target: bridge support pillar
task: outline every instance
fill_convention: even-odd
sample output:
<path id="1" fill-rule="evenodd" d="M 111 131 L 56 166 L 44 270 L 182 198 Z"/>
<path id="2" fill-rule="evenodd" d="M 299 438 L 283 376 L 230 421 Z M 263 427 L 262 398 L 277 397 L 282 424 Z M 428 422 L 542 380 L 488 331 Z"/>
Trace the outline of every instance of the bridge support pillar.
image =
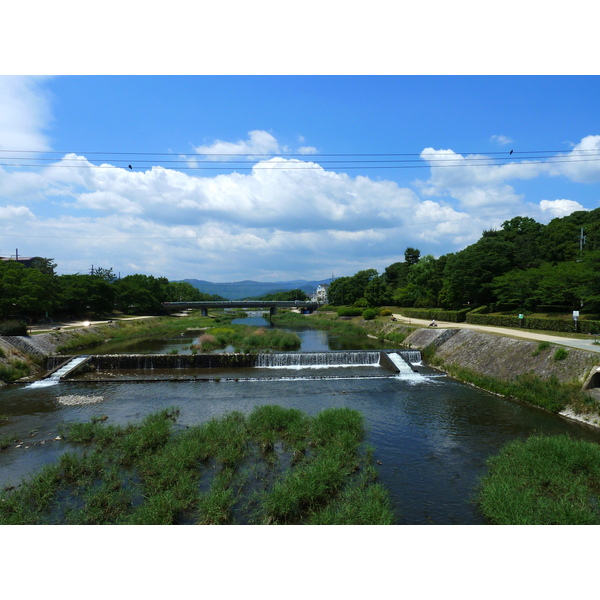
<path id="1" fill-rule="evenodd" d="M 273 306 L 272 305 L 269 309 L 269 313 L 270 317 L 271 317 L 276 314 L 277 314 L 277 308 Z"/>
<path id="2" fill-rule="evenodd" d="M 208 309 L 206 308 L 201 308 L 201 312 L 202 316 L 207 317 L 208 315 Z"/>

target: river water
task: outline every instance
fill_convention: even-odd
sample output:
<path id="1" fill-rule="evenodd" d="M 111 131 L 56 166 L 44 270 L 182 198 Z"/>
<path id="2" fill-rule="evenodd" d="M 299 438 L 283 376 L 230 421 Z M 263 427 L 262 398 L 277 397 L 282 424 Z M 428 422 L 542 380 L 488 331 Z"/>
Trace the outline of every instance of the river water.
<path id="1" fill-rule="evenodd" d="M 0 414 L 9 418 L 0 420 L 0 435 L 17 435 L 23 443 L 0 452 L 0 486 L 14 484 L 70 448 L 56 438 L 63 423 L 87 421 L 94 416 L 107 415 L 110 423 L 136 422 L 152 412 L 174 405 L 181 410 L 177 426 L 193 425 L 235 410 L 250 412 L 255 406 L 274 403 L 301 409 L 312 416 L 327 407 L 348 407 L 362 412 L 368 431 L 368 442 L 374 446 L 381 481 L 390 490 L 398 524 L 485 524 L 484 519 L 473 500 L 479 479 L 486 471 L 486 460 L 509 441 L 526 438 L 534 433 L 557 434 L 567 433 L 575 438 L 600 442 L 600 433 L 586 426 L 571 422 L 541 410 L 509 401 L 464 385 L 427 366 L 417 365 L 418 371 L 396 375 L 379 367 L 252 369 L 243 374 L 237 371 L 222 379 L 177 381 L 119 381 L 91 382 L 80 380 L 39 387 L 18 384 L 0 388 Z M 303 351 L 343 350 L 340 345 L 355 345 L 361 342 L 341 341 L 323 331 L 302 331 Z M 189 345 L 190 341 L 166 340 L 164 345 Z M 254 317 L 254 324 L 265 324 L 260 317 Z M 80 403 L 71 405 L 72 397 L 79 398 Z"/>

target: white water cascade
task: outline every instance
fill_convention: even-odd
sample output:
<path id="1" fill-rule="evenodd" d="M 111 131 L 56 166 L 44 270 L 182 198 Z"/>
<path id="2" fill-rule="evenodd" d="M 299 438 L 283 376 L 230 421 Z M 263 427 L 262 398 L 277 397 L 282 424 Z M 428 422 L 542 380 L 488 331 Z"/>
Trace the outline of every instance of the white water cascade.
<path id="1" fill-rule="evenodd" d="M 270 353 L 260 354 L 257 358 L 256 367 L 263 368 L 282 368 L 297 369 L 316 368 L 339 367 L 357 367 L 361 366 L 376 367 L 380 364 L 380 351 L 341 351 L 339 352 L 311 352 L 289 353 Z"/>
<path id="2" fill-rule="evenodd" d="M 401 354 L 393 352 L 388 354 L 389 358 L 399 370 L 398 376 L 403 379 L 411 378 L 412 379 L 422 378 L 422 375 L 414 371 L 409 357 L 404 354 L 404 352 Z M 418 359 L 414 362 L 420 361 L 420 352 L 416 352 L 413 358 Z"/>
<path id="3" fill-rule="evenodd" d="M 85 361 L 88 360 L 89 356 L 82 355 L 74 358 L 58 369 L 48 377 L 40 381 L 34 382 L 27 387 L 44 387 L 58 384 L 61 378 Z"/>

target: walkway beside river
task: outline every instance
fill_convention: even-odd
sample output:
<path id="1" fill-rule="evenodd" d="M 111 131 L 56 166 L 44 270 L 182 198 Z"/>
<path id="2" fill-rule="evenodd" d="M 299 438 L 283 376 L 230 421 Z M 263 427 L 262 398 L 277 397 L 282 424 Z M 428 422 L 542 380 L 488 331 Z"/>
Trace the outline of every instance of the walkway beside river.
<path id="1" fill-rule="evenodd" d="M 600 353 L 600 344 L 593 344 L 598 339 L 594 336 L 589 336 L 589 339 L 573 338 L 565 337 L 549 334 L 538 333 L 523 329 L 509 328 L 490 326 L 475 325 L 467 323 L 461 323 L 437 321 L 438 328 L 459 328 L 470 329 L 500 335 L 524 339 L 542 341 L 546 341 L 550 343 L 562 345 L 592 352 Z M 429 320 L 409 318 L 397 313 L 392 315 L 400 323 L 415 326 L 427 326 L 432 322 Z"/>

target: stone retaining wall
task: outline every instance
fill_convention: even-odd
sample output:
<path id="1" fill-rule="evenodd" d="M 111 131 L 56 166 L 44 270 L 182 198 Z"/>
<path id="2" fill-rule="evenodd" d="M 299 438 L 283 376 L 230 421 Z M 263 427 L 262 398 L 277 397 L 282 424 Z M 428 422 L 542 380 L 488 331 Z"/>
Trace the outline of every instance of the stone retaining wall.
<path id="1" fill-rule="evenodd" d="M 595 371 L 600 362 L 600 354 L 552 344 L 544 350 L 539 350 L 540 342 L 518 339 L 466 329 L 445 329 L 424 328 L 416 330 L 406 338 L 405 345 L 428 353 L 432 351 L 445 365 L 466 368 L 479 374 L 491 376 L 505 380 L 510 380 L 521 374 L 532 373 L 543 378 L 555 377 L 561 382 L 577 381 L 584 385 Z M 557 348 L 564 348 L 567 352 L 566 358 L 557 361 L 554 357 Z"/>

